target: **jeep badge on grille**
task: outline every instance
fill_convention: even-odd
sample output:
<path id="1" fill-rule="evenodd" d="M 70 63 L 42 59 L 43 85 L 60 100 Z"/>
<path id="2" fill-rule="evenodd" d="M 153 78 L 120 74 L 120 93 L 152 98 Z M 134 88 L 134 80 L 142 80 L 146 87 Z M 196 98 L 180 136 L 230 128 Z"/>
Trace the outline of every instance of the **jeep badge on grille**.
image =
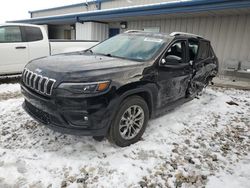
<path id="1" fill-rule="evenodd" d="M 40 73 L 42 72 L 42 70 L 38 68 L 34 70 L 37 72 Z"/>

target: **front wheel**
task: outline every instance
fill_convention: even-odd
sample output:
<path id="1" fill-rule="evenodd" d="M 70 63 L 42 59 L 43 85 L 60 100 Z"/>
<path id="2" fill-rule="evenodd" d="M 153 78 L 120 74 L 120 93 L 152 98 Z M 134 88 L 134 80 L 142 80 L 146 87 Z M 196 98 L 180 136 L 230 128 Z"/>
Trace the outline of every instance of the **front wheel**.
<path id="1" fill-rule="evenodd" d="M 109 135 L 109 140 L 117 145 L 121 147 L 125 147 L 130 145 L 138 141 L 141 137 L 144 132 L 146 127 L 148 123 L 149 116 L 149 112 L 147 104 L 144 99 L 138 96 L 134 96 L 126 99 L 122 102 L 110 128 Z"/>

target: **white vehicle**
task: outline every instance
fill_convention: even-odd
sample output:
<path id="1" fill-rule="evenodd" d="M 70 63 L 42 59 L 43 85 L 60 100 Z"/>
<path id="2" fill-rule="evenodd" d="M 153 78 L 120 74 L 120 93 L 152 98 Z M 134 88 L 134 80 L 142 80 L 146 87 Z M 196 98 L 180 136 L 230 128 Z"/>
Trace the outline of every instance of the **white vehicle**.
<path id="1" fill-rule="evenodd" d="M 21 73 L 25 65 L 30 61 L 39 58 L 47 56 L 52 55 L 69 52 L 85 50 L 93 46 L 99 42 L 93 41 L 89 41 L 67 40 L 49 40 L 47 33 L 44 27 L 42 26 L 26 24 L 14 24 L 10 23 L 8 24 L 0 24 L 0 75 L 5 75 L 12 74 Z"/>

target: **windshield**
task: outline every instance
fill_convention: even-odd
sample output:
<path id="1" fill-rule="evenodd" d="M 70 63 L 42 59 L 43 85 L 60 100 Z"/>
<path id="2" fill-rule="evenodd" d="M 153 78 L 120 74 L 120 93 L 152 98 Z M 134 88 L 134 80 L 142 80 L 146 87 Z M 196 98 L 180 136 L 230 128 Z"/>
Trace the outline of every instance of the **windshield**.
<path id="1" fill-rule="evenodd" d="M 125 34 L 121 35 L 118 35 L 107 40 L 103 42 L 92 48 L 91 49 L 93 53 L 123 58 L 136 60 L 141 61 L 145 61 L 151 59 L 156 53 L 163 45 L 165 41 L 164 40 L 160 38 L 143 36 L 137 35 L 132 35 Z"/>

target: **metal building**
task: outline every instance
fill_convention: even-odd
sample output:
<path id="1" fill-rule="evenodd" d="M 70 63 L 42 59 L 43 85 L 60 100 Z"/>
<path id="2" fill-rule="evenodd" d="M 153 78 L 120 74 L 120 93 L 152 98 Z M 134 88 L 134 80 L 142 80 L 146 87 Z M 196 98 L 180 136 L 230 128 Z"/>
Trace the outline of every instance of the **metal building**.
<path id="1" fill-rule="evenodd" d="M 134 29 L 158 32 L 170 33 L 174 31 L 178 31 L 194 33 L 210 39 L 213 46 L 220 61 L 220 74 L 233 74 L 229 69 L 238 69 L 240 65 L 246 70 L 250 69 L 250 0 L 184 0 L 180 1 L 166 0 L 90 0 L 83 3 L 48 9 L 34 11 L 30 11 L 31 19 L 14 21 L 44 25 L 48 29 L 49 37 L 55 39 L 72 39 L 95 40 L 101 41 L 124 31 Z M 244 71 L 238 74 L 243 77 L 249 77 L 250 71 L 246 75 Z"/>

